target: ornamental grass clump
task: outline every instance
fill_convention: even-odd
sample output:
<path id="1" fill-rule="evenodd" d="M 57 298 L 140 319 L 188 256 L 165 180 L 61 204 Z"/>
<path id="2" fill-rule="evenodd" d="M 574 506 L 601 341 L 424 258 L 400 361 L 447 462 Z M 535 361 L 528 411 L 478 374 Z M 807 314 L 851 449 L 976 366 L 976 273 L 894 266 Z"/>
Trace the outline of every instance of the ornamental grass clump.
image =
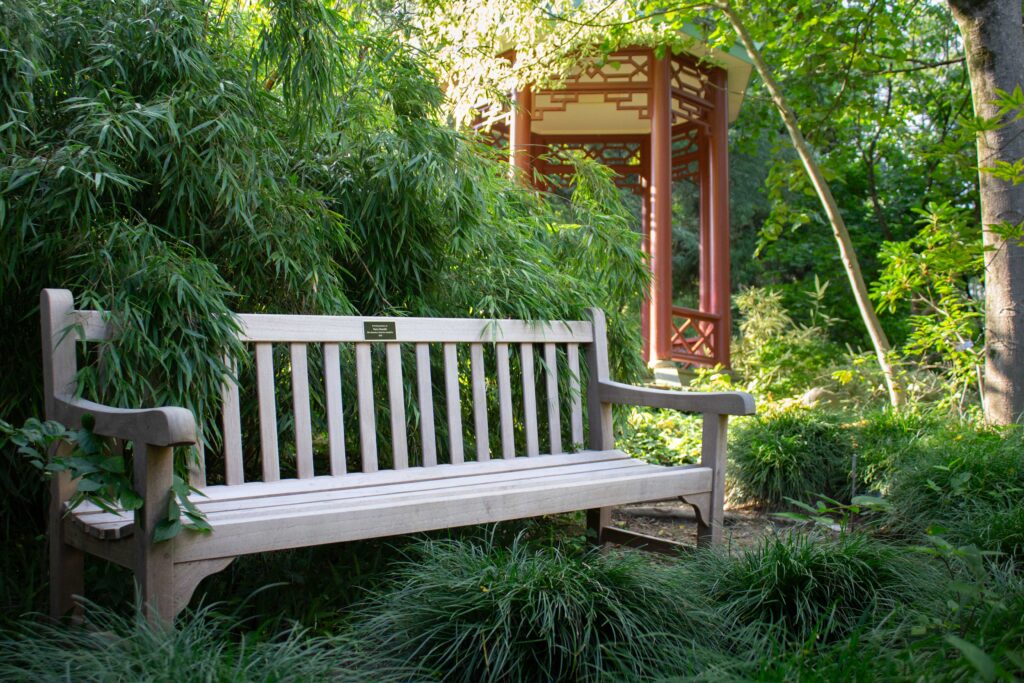
<path id="1" fill-rule="evenodd" d="M 8 631 L 0 632 L 0 680 L 15 682 L 79 681 L 83 682 L 138 681 L 176 683 L 183 681 L 296 681 L 380 682 L 417 680 L 411 671 L 394 667 L 378 658 L 365 657 L 352 638 L 318 636 L 296 625 L 268 635 L 263 628 L 217 612 L 212 606 L 181 615 L 172 630 L 149 625 L 138 611 L 133 616 L 121 616 L 94 605 L 88 605 L 85 626 L 71 627 L 24 619 Z"/>
<path id="2" fill-rule="evenodd" d="M 1024 514 L 1021 503 L 1024 498 L 1024 429 L 1018 427 L 1002 430 L 986 430 L 949 428 L 931 436 L 923 447 L 894 466 L 888 497 L 891 504 L 887 522 L 891 530 L 911 538 L 919 538 L 928 530 L 944 535 L 955 544 L 974 544 L 983 549 L 1005 553 L 1020 558 L 1024 553 Z"/>
<path id="3" fill-rule="evenodd" d="M 799 406 L 789 406 L 745 422 L 736 429 L 730 443 L 730 466 L 728 472 L 731 484 L 731 496 L 736 502 L 754 504 L 771 509 L 785 508 L 788 499 L 804 499 L 815 494 L 821 494 L 840 499 L 849 497 L 849 478 L 853 462 L 853 447 L 849 434 L 834 417 Z"/>
<path id="4" fill-rule="evenodd" d="M 834 640 L 845 636 L 857 628 L 877 623 L 911 603 L 926 604 L 933 592 L 938 576 L 933 566 L 923 558 L 863 534 L 845 533 L 835 537 L 826 537 L 815 534 L 792 533 L 768 537 L 758 545 L 733 557 L 720 552 L 705 552 L 679 566 L 685 577 L 682 583 L 700 591 L 709 604 L 727 615 L 735 633 L 764 630 L 785 641 Z"/>
<path id="5" fill-rule="evenodd" d="M 666 569 L 635 553 L 568 552 L 554 547 L 532 547 L 520 537 L 505 548 L 480 540 L 425 541 L 413 549 L 407 562 L 397 569 L 388 588 L 374 595 L 362 609 L 355 630 L 372 635 L 375 649 L 388 658 L 420 666 L 432 675 L 451 681 L 598 681 L 609 672 L 634 680 L 669 656 L 669 651 L 686 649 L 684 638 L 700 633 L 705 638 L 713 637 L 708 627 L 697 628 L 688 615 L 689 595 Z"/>

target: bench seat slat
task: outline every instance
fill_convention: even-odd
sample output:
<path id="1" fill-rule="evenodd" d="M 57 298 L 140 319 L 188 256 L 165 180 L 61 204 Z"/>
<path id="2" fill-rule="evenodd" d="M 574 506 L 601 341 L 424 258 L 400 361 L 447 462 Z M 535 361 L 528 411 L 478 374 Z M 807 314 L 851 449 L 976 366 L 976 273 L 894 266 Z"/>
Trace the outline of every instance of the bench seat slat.
<path id="1" fill-rule="evenodd" d="M 371 474 L 352 472 L 343 477 L 318 476 L 308 480 L 291 479 L 270 483 L 255 481 L 239 486 L 216 485 L 208 487 L 192 498 L 195 502 L 245 499 L 330 491 L 351 488 L 360 489 L 384 485 L 524 470 L 546 470 L 553 467 L 628 459 L 627 455 L 620 450 L 606 451 L 591 451 L 534 458 L 519 457 L 511 460 L 497 460 L 481 463 L 468 462 L 461 465 L 439 465 L 435 467 L 414 467 L 403 470 L 384 470 Z M 75 510 L 76 515 L 98 514 L 104 511 L 90 502 L 83 502 Z"/>
<path id="2" fill-rule="evenodd" d="M 251 518 L 255 516 L 290 516 L 318 511 L 327 512 L 341 505 L 349 509 L 417 496 L 457 496 L 468 490 L 483 489 L 497 491 L 512 490 L 555 479 L 564 483 L 579 481 L 601 481 L 641 473 L 653 474 L 652 468 L 666 469 L 634 461 L 625 460 L 580 467 L 559 468 L 543 473 L 529 470 L 473 477 L 410 483 L 355 491 L 351 490 L 299 496 L 289 496 L 279 500 L 251 500 L 243 502 L 222 503 L 219 509 L 212 503 L 200 508 L 207 512 L 211 520 L 226 521 Z"/>
<path id="3" fill-rule="evenodd" d="M 256 511 L 262 514 L 277 514 L 273 511 L 290 513 L 312 505 L 330 507 L 341 504 L 349 505 L 358 500 L 367 500 L 404 494 L 449 491 L 455 493 L 468 487 L 491 486 L 516 486 L 526 484 L 533 480 L 541 480 L 556 477 L 564 480 L 571 476 L 600 478 L 613 471 L 630 470 L 651 470 L 656 467 L 627 458 L 607 461 L 539 469 L 523 469 L 512 471 L 423 480 L 362 488 L 342 488 L 333 490 L 245 499 L 217 500 L 194 499 L 197 506 L 212 520 L 230 519 Z M 131 514 L 115 514 L 102 511 L 93 514 L 77 515 L 84 524 L 101 529 L 124 524 L 132 519 Z"/>
<path id="4" fill-rule="evenodd" d="M 528 484 L 466 487 L 457 493 L 447 491 L 387 496 L 380 499 L 356 499 L 345 505 L 304 506 L 299 510 L 283 508 L 268 514 L 248 513 L 238 519 L 210 519 L 216 531 L 206 536 L 194 535 L 188 543 L 175 548 L 175 560 L 190 561 L 416 532 L 623 504 L 706 492 L 710 486 L 711 472 L 708 468 L 650 468 L 639 468 L 608 472 L 605 476 L 586 475 L 540 478 Z"/>

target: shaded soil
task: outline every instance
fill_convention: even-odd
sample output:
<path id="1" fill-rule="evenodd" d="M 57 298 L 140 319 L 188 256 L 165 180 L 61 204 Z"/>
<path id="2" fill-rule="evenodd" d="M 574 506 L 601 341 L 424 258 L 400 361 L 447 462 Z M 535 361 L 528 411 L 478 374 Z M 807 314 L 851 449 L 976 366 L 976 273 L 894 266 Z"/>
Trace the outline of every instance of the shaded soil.
<path id="1" fill-rule="evenodd" d="M 624 506 L 613 511 L 612 525 L 647 535 L 692 545 L 696 542 L 696 518 L 691 506 L 675 501 L 661 502 Z M 724 541 L 727 548 L 738 549 L 754 546 L 765 536 L 790 525 L 785 521 L 776 519 L 758 509 L 748 508 L 725 508 Z"/>

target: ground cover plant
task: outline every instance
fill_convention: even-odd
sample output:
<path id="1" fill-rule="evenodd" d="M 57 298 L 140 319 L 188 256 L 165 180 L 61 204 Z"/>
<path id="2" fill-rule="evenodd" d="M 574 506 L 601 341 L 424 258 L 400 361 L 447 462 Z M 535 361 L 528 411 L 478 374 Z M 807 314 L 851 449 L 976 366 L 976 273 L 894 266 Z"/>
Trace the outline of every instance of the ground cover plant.
<path id="1" fill-rule="evenodd" d="M 693 607 L 672 576 L 643 557 L 628 553 L 602 554 L 529 543 L 519 536 L 503 547 L 487 540 L 427 541 L 412 549 L 409 559 L 395 568 L 390 585 L 364 606 L 354 628 L 369 635 L 376 648 L 398 661 L 421 665 L 435 677 L 457 681 L 600 680 L 611 669 L 638 676 L 673 649 L 686 646 L 687 634 L 696 631 Z M 713 633 L 705 631 L 704 637 L 714 639 Z"/>
<path id="2" fill-rule="evenodd" d="M 210 606 L 191 612 L 179 628 L 169 631 L 149 625 L 141 615 L 121 616 L 95 606 L 89 609 L 89 628 L 69 629 L 64 626 L 27 622 L 0 636 L 0 678 L 7 681 L 86 681 L 98 683 L 108 681 L 296 681 L 327 680 L 340 681 L 408 681 L 414 673 L 376 658 L 366 658 L 358 644 L 343 637 L 320 637 L 297 625 L 286 626 L 275 632 L 255 628 Z"/>
<path id="3" fill-rule="evenodd" d="M 849 497 L 851 488 L 852 456 L 853 450 L 849 431 L 842 426 L 839 417 L 808 409 L 800 404 L 791 404 L 774 409 L 770 408 L 738 427 L 731 445 L 731 494 L 737 502 L 758 504 L 765 507 L 778 508 L 784 506 L 788 499 L 805 499 L 816 493 L 832 497 Z"/>

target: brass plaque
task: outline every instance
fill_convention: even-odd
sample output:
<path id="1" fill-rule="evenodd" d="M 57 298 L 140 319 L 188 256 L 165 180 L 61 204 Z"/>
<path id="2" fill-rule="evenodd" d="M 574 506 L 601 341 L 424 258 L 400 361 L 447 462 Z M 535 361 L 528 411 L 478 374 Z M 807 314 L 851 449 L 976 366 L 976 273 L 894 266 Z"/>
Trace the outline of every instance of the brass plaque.
<path id="1" fill-rule="evenodd" d="M 396 328 L 394 322 L 389 321 L 385 322 L 364 322 L 364 339 L 368 341 L 388 341 L 396 339 Z"/>

